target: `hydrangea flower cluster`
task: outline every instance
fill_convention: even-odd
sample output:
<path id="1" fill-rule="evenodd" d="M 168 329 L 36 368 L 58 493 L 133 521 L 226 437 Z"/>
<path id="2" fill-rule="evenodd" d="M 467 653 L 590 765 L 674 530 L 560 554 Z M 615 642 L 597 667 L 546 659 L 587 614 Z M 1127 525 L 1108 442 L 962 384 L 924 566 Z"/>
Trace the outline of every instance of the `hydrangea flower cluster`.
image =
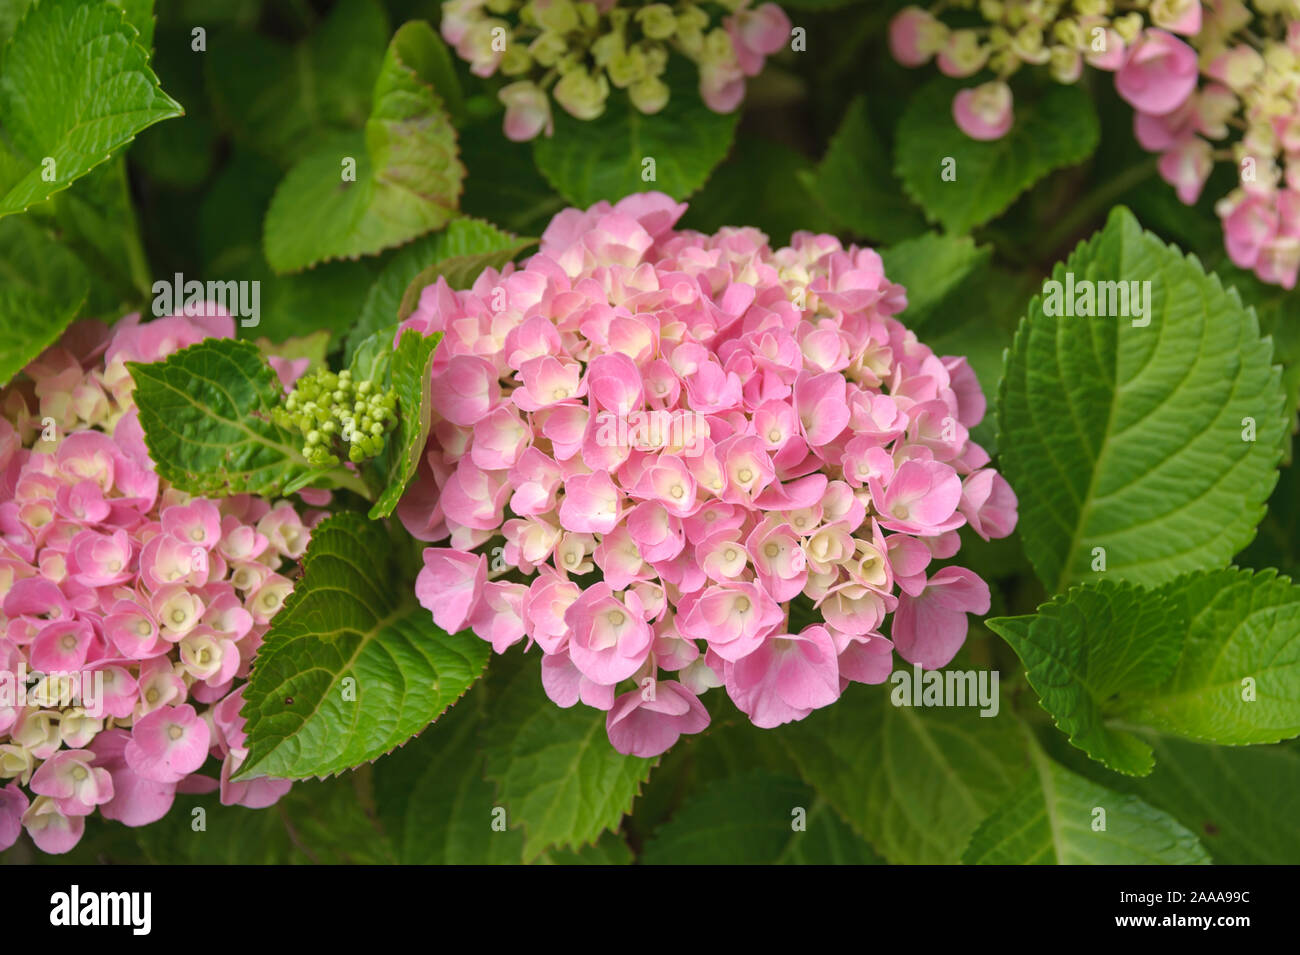
<path id="1" fill-rule="evenodd" d="M 371 381 L 353 382 L 351 372 L 345 369 L 336 373 L 323 368 L 298 380 L 286 396 L 282 405 L 274 409 L 272 416 L 281 426 L 298 432 L 304 439 L 303 455 L 314 465 L 325 467 L 340 464 L 339 453 L 355 464 L 377 456 L 383 449 L 386 434 L 393 430 L 397 422 L 397 396 L 395 390 L 379 391 Z"/>
<path id="2" fill-rule="evenodd" d="M 905 66 L 920 66 L 933 57 L 944 74 L 965 78 L 987 67 L 997 78 L 957 94 L 952 105 L 956 124 L 973 139 L 992 140 L 1005 135 L 1013 123 L 1013 96 L 1005 80 L 1024 64 L 1047 65 L 1053 77 L 1064 84 L 1077 81 L 1084 63 L 1115 73 L 1116 90 L 1135 110 L 1135 136 L 1145 150 L 1160 153 L 1157 169 L 1186 205 L 1196 203 L 1217 160 L 1233 161 L 1239 168 L 1240 185 L 1217 203 L 1229 256 L 1238 267 L 1254 270 L 1261 280 L 1293 289 L 1300 269 L 1300 0 L 1149 0 L 1117 16 L 1113 0 L 1078 0 L 1068 3 L 1033 0 L 974 0 L 957 6 L 977 6 L 988 26 L 953 30 L 919 6 L 903 9 L 890 24 L 890 44 L 894 57 Z M 1242 135 L 1229 147 L 1214 149 L 1212 141 L 1227 141 L 1234 126 Z"/>
<path id="3" fill-rule="evenodd" d="M 143 324 L 132 314 L 111 329 L 93 322 L 76 325 L 4 391 L 0 424 L 0 849 L 9 848 L 24 827 L 41 851 L 61 854 L 76 845 L 92 812 L 136 827 L 158 820 L 170 809 L 175 793 L 220 790 L 221 802 L 259 808 L 273 804 L 290 786 L 289 780 L 233 781 L 229 778 L 247 756 L 241 688 L 263 634 L 294 585 L 286 573 L 306 549 L 310 529 L 291 505 L 242 496 L 216 501 L 190 497 L 160 481 L 146 450 L 126 362 L 151 362 L 208 337 L 234 337 L 233 318 L 174 316 Z M 210 755 L 221 761 L 219 779 L 198 773 Z"/>
<path id="4" fill-rule="evenodd" d="M 939 358 L 893 316 L 906 306 L 905 290 L 885 277 L 878 253 L 805 232 L 777 251 L 753 228 L 725 228 L 713 235 L 673 229 L 686 207 L 657 192 L 557 214 L 525 267 L 483 271 L 470 290 L 452 291 L 442 279 L 426 288 L 405 327 L 444 334 L 432 368 L 433 431 L 416 480 L 399 506 L 398 515 L 416 538 L 450 545 L 426 548 L 416 594 L 448 632 L 468 627 L 500 652 L 521 641 L 541 647 L 544 690 L 562 708 L 580 702 L 605 711 L 609 739 L 620 752 L 654 756 L 710 722 L 699 695 L 719 685 L 758 727 L 775 727 L 833 703 L 850 681 L 882 683 L 893 668 L 893 652 L 928 669 L 946 664 L 965 640 L 968 612 L 988 612 L 989 587 L 968 568 L 930 565 L 957 554 L 963 524 L 984 538 L 1008 536 L 1017 522 L 1016 496 L 968 433 L 985 415 L 985 397 L 964 357 Z"/>
<path id="5" fill-rule="evenodd" d="M 443 3 L 442 34 L 476 75 L 487 78 L 498 72 L 513 80 L 498 92 L 505 109 L 504 132 L 513 141 L 529 141 L 541 133 L 552 135 L 551 96 L 569 114 L 581 120 L 594 120 L 603 113 L 611 88 L 626 90 L 633 107 L 645 114 L 655 114 L 666 106 L 671 92 L 663 77 L 672 51 L 692 60 L 699 69 L 701 97 L 710 108 L 723 114 L 735 110 L 744 96 L 746 78 L 759 74 L 766 57 L 780 49 L 790 38 L 791 25 L 784 12 L 772 2 L 750 9 L 751 0 L 718 0 L 726 15 L 715 20 L 705 8 L 687 0 L 676 3 L 622 3 L 615 0 L 580 2 L 573 0 L 449 0 Z"/>

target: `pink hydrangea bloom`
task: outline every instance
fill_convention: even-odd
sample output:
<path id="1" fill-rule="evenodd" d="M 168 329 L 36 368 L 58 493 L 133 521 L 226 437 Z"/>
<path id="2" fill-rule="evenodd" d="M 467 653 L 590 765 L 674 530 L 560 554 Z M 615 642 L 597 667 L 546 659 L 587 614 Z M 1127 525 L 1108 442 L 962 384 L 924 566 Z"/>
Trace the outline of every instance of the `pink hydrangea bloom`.
<path id="1" fill-rule="evenodd" d="M 272 614 L 292 585 L 286 574 L 305 549 L 311 531 L 293 507 L 243 496 L 220 501 L 190 498 L 159 479 L 145 449 L 126 361 L 155 361 L 208 337 L 232 337 L 235 326 L 229 316 L 173 316 L 143 324 L 132 314 L 110 329 L 97 323 L 79 324 L 33 362 L 0 395 L 0 664 L 7 690 L 26 689 L 17 705 L 0 706 L 0 745 L 6 755 L 0 792 L 0 851 L 12 845 L 24 827 L 40 850 L 57 854 L 75 847 L 92 812 L 136 827 L 165 816 L 177 793 L 220 789 L 223 802 L 261 808 L 288 790 L 288 780 L 229 781 L 247 754 L 240 711 L 244 681 Z M 288 364 L 278 370 L 286 384 L 303 369 Z M 220 763 L 219 778 L 200 772 L 211 757 Z M 70 400 L 79 390 L 96 392 L 95 401 Z"/>
<path id="2" fill-rule="evenodd" d="M 894 316 L 906 306 L 906 291 L 886 278 L 879 255 L 823 235 L 797 233 L 789 247 L 773 250 L 757 229 L 725 228 L 712 236 L 673 227 L 686 208 L 660 193 L 558 213 L 525 266 L 484 271 L 469 290 L 454 291 L 442 280 L 426 288 L 405 327 L 444 334 L 431 367 L 435 418 L 421 468 L 397 513 L 414 535 L 431 542 L 415 591 L 440 627 L 470 629 L 500 652 L 515 643 L 540 647 L 544 690 L 558 706 L 587 705 L 606 712 L 609 740 L 622 752 L 652 757 L 709 722 L 700 695 L 719 686 L 757 726 L 777 726 L 835 702 L 848 682 L 882 682 L 890 673 L 894 638 L 904 658 L 942 667 L 962 645 L 968 612 L 987 612 L 988 588 L 964 568 L 928 566 L 956 554 L 963 524 L 985 538 L 1010 535 L 1016 523 L 1016 496 L 968 433 L 983 418 L 986 402 L 965 360 L 938 357 Z"/>

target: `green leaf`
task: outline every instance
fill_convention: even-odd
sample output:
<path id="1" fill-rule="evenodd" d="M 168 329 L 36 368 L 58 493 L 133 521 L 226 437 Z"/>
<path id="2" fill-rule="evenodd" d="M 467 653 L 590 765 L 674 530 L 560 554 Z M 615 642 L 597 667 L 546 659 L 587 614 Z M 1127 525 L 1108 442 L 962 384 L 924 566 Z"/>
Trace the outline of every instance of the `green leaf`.
<path id="1" fill-rule="evenodd" d="M 127 363 L 136 386 L 135 395 L 146 444 L 160 476 L 189 493 L 220 497 L 244 492 L 269 497 L 280 494 L 293 473 L 311 469 L 294 435 L 271 422 L 271 410 L 278 404 L 281 389 L 276 375 L 253 343 L 226 339 L 209 339 L 171 355 L 166 361 L 151 364 Z"/>
<path id="2" fill-rule="evenodd" d="M 691 198 L 689 208 L 677 227 L 711 234 L 726 226 L 745 224 L 759 229 L 770 237 L 772 247 L 786 245 L 794 231 L 833 232 L 837 222 L 815 202 L 801 175 L 811 171 L 811 162 L 798 151 L 780 142 L 740 132 L 730 156 L 716 169 L 702 189 Z"/>
<path id="3" fill-rule="evenodd" d="M 522 861 L 524 840 L 522 831 L 494 827 L 495 787 L 483 777 L 484 755 L 477 742 L 484 720 L 481 691 L 475 690 L 414 740 L 377 763 L 374 768 L 376 805 L 381 819 L 399 848 L 399 861 L 405 864 L 510 864 Z"/>
<path id="4" fill-rule="evenodd" d="M 452 219 L 445 230 L 420 238 L 394 252 L 369 290 L 358 319 L 348 337 L 345 359 L 349 363 L 358 346 L 369 336 L 397 322 L 403 295 L 421 270 L 449 258 L 478 255 L 515 247 L 516 237 L 484 221 L 467 218 Z"/>
<path id="5" fill-rule="evenodd" d="M 17 213 L 65 188 L 131 141 L 140 130 L 184 112 L 163 90 L 148 65 L 149 51 L 119 8 L 107 3 L 83 3 L 78 0 L 43 0 L 29 9 L 5 48 L 0 83 L 0 216 Z"/>
<path id="6" fill-rule="evenodd" d="M 681 200 L 697 190 L 728 153 L 739 114 L 718 114 L 709 109 L 700 99 L 688 71 L 671 64 L 663 78 L 670 90 L 670 102 L 661 113 L 646 116 L 634 108 L 625 92 L 612 91 L 603 114 L 592 122 L 575 119 L 557 105 L 553 108 L 555 134 L 534 139 L 534 156 L 538 169 L 557 191 L 575 205 L 584 208 L 602 199 L 616 200 L 635 192 L 654 189 Z M 654 179 L 645 179 L 647 160 L 654 160 Z"/>
<path id="7" fill-rule="evenodd" d="M 1015 121 L 1009 133 L 997 141 L 977 141 L 967 136 L 954 124 L 951 101 L 963 84 L 940 76 L 912 97 L 902 117 L 896 135 L 895 170 L 907 193 L 924 209 L 928 217 L 951 232 L 964 233 L 997 217 L 1023 192 L 1053 170 L 1081 162 L 1093 152 L 1099 140 L 1099 126 L 1091 98 L 1081 86 L 1051 84 L 1036 101 L 1015 103 Z M 955 178 L 942 176 L 948 159 L 955 162 Z"/>
<path id="8" fill-rule="evenodd" d="M 485 669 L 490 646 L 469 632 L 449 635 L 439 630 L 418 602 L 382 525 L 345 511 L 316 526 L 303 561 L 303 576 L 273 622 L 257 657 L 245 693 L 249 755 L 239 775 L 296 778 L 329 775 L 377 758 L 410 739 L 460 698 Z"/>
<path id="9" fill-rule="evenodd" d="M 6 384 L 29 362 L 57 340 L 85 301 L 89 286 L 89 277 L 79 260 L 29 217 L 10 217 L 0 221 L 0 387 Z"/>
<path id="10" fill-rule="evenodd" d="M 814 172 L 802 171 L 798 178 L 834 219 L 857 235 L 887 243 L 894 243 L 925 232 L 925 222 L 918 209 L 903 193 L 891 168 L 886 142 L 872 128 L 865 97 L 859 95 L 850 103 L 839 128 L 831 139 L 826 153 Z"/>
<path id="11" fill-rule="evenodd" d="M 1236 745 L 1275 742 L 1300 735 L 1300 589 L 1271 569 L 1257 572 L 1233 568 L 1212 573 L 1191 575 L 1162 588 L 1173 615 L 1173 606 L 1184 605 L 1187 624 L 1181 657 L 1171 678 L 1159 687 L 1116 705 L 1118 717 L 1164 732 L 1202 741 Z"/>
<path id="12" fill-rule="evenodd" d="M 120 154 L 108 162 L 98 166 L 68 189 L 45 203 L 34 206 L 28 214 L 49 223 L 67 247 L 77 255 L 91 272 L 92 282 L 85 312 L 99 317 L 119 314 L 125 305 L 136 305 L 150 295 L 150 274 L 135 210 L 129 192 L 125 156 Z"/>
<path id="13" fill-rule="evenodd" d="M 358 865 L 391 864 L 398 860 L 388 838 L 375 825 L 363 808 L 365 780 L 359 773 L 327 781 L 299 781 L 276 805 L 260 810 L 221 805 L 216 794 L 197 796 L 180 795 L 169 813 L 161 821 L 137 830 L 137 839 L 145 857 L 142 861 L 153 865 L 345 864 Z M 206 829 L 193 831 L 193 809 L 202 807 Z"/>
<path id="14" fill-rule="evenodd" d="M 538 666 L 525 665 L 495 700 L 491 718 L 483 734 L 487 777 L 497 784 L 498 799 L 507 807 L 509 825 L 524 828 L 524 859 L 531 862 L 549 848 L 577 848 L 595 841 L 604 830 L 616 828 L 657 761 L 619 754 L 607 740 L 604 713 L 582 705 L 561 710 L 542 691 Z"/>
<path id="15" fill-rule="evenodd" d="M 1188 619 L 1176 604 L 1130 583 L 1103 579 L 1087 586 L 1075 588 L 1039 608 L 1037 614 L 986 620 L 984 625 L 1007 640 L 1025 664 L 1028 679 L 1044 707 L 1073 744 L 1112 769 L 1132 775 L 1149 774 L 1154 763 L 1149 745 L 1131 732 L 1106 726 L 1105 709 L 1115 695 L 1146 691 L 1166 681 L 1178 663 Z"/>
<path id="16" fill-rule="evenodd" d="M 849 688 L 837 703 L 779 731 L 802 775 L 888 862 L 900 864 L 955 864 L 974 830 L 1022 779 L 1029 767 L 1023 739 L 1011 714 L 983 718 L 976 709 L 954 707 L 927 709 L 893 705 L 885 688 L 854 685 Z"/>
<path id="17" fill-rule="evenodd" d="M 4 287 L 0 289 L 0 386 L 6 385 L 31 360 L 56 341 L 71 322 L 81 304 L 80 300 L 57 303 L 45 294 L 31 289 Z"/>
<path id="18" fill-rule="evenodd" d="M 1184 825 L 1198 833 L 1217 863 L 1229 865 L 1249 864 L 1294 865 L 1300 862 L 1300 827 L 1295 824 L 1295 793 L 1300 790 L 1300 747 L 1293 743 L 1270 746 L 1234 747 L 1210 746 L 1154 736 L 1151 742 L 1157 757 L 1156 769 L 1149 777 L 1122 780 L 1123 787 L 1166 809 Z"/>
<path id="19" fill-rule="evenodd" d="M 487 267 L 499 270 L 536 242 L 530 238 L 517 238 L 508 244 L 487 253 L 450 256 L 422 269 L 406 287 L 400 300 L 397 315 L 399 321 L 403 321 L 412 314 L 418 305 L 420 295 L 424 288 L 435 283 L 439 277 L 444 277 L 451 289 L 468 289 Z"/>
<path id="20" fill-rule="evenodd" d="M 1077 282 L 1151 282 L 1146 319 L 1119 317 L 1056 317 L 1046 314 L 1044 296 L 1032 300 L 1008 356 L 998 402 L 1000 466 L 1019 496 L 1021 539 L 1038 575 L 1051 593 L 1097 576 L 1099 572 L 1155 586 L 1186 572 L 1223 566 L 1251 539 L 1275 480 L 1285 428 L 1281 410 L 1285 398 L 1267 339 L 1261 339 L 1255 316 L 1196 263 L 1142 230 L 1127 209 L 1117 208 L 1105 228 L 1054 269 L 1053 280 L 1065 284 L 1069 272 Z"/>
<path id="21" fill-rule="evenodd" d="M 568 206 L 568 202 L 554 191 L 537 170 L 531 144 L 511 142 L 503 137 L 500 114 L 494 103 L 491 115 L 472 120 L 458 129 L 462 158 L 469 173 L 460 207 L 466 215 L 482 218 L 512 232 L 523 234 L 540 234 L 554 214 Z"/>
<path id="22" fill-rule="evenodd" d="M 1009 865 L 1045 864 L 1074 865 L 1209 864 L 1209 855 L 1193 833 L 1164 812 L 1131 795 L 1123 795 L 1092 782 L 1037 754 L 1035 759 L 1036 771 L 977 828 L 962 858 L 963 863 Z M 1104 828 L 1096 827 L 1104 818 Z"/>
<path id="23" fill-rule="evenodd" d="M 387 14 L 379 0 L 340 0 L 304 40 L 290 47 L 251 30 L 223 31 L 209 29 L 209 51 L 203 54 L 209 88 L 215 107 L 239 142 L 279 164 L 290 165 L 314 151 L 337 132 L 361 127 L 369 116 L 371 91 L 380 71 L 391 32 Z M 206 9 L 203 15 L 192 12 L 184 25 L 208 20 Z"/>
<path id="24" fill-rule="evenodd" d="M 950 319 L 964 318 L 970 309 L 969 288 L 974 278 L 983 277 L 991 259 L 992 249 L 987 246 L 977 246 L 971 238 L 927 233 L 880 251 L 889 280 L 904 285 L 908 294 L 908 305 L 898 318 L 914 331 L 931 324 L 952 325 L 952 321 L 941 321 L 946 317 Z"/>
<path id="25" fill-rule="evenodd" d="M 713 865 L 822 864 L 881 864 L 879 857 L 841 821 L 815 791 L 797 779 L 762 771 L 755 771 L 716 781 L 691 797 L 670 821 L 661 826 L 646 846 L 640 861 L 644 864 Z"/>
<path id="26" fill-rule="evenodd" d="M 426 22 L 413 21 L 402 26 L 393 37 L 374 88 L 373 103 L 364 134 L 345 134 L 310 154 L 291 169 L 277 190 L 265 220 L 264 241 L 266 260 L 277 273 L 297 271 L 324 260 L 377 253 L 445 225 L 455 214 L 465 172 L 457 155 L 456 136 L 434 84 L 443 50 L 442 42 Z M 355 181 L 344 180 L 347 159 L 355 160 Z"/>
<path id="27" fill-rule="evenodd" d="M 397 430 L 387 438 L 384 456 L 388 463 L 383 490 L 368 514 L 371 519 L 385 518 L 392 513 L 416 471 L 428 437 L 431 425 L 430 368 L 436 346 L 442 337 L 441 332 L 427 337 L 409 329 L 402 337 L 392 357 L 391 370 L 391 383 L 398 395 L 400 419 Z"/>

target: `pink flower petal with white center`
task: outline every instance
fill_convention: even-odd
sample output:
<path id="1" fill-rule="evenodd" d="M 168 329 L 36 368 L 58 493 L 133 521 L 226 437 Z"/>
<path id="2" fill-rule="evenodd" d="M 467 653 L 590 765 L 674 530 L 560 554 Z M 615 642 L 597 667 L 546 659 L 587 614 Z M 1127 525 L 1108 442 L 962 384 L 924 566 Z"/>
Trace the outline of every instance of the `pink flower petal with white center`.
<path id="1" fill-rule="evenodd" d="M 960 129 L 974 140 L 989 141 L 1002 138 L 1010 129 L 1014 119 L 1012 92 L 1005 82 L 999 80 L 962 90 L 955 94 L 952 104 L 953 118 Z"/>
<path id="2" fill-rule="evenodd" d="M 174 800 L 175 784 L 158 782 L 141 776 L 128 766 L 123 753 L 131 738 L 129 732 L 119 729 L 114 729 L 99 733 L 88 747 L 96 756 L 95 765 L 108 771 L 113 781 L 113 798 L 100 807 L 100 815 L 133 827 L 143 826 L 161 819 L 168 812 Z"/>
<path id="3" fill-rule="evenodd" d="M 500 526 L 505 504 L 512 490 L 505 471 L 485 471 L 468 458 L 462 458 L 451 478 L 444 488 L 440 502 L 446 517 L 466 527 L 478 530 L 494 530 Z"/>
<path id="4" fill-rule="evenodd" d="M 849 636 L 839 654 L 838 663 L 841 678 L 860 683 L 879 684 L 887 681 L 894 667 L 893 643 L 879 634 Z"/>
<path id="5" fill-rule="evenodd" d="M 643 472 L 633 488 L 633 497 L 659 503 L 671 516 L 684 517 L 695 511 L 698 487 L 697 482 L 688 465 L 679 458 L 666 454 L 659 456 L 655 463 Z"/>
<path id="6" fill-rule="evenodd" d="M 697 696 L 679 682 L 661 680 L 644 689 L 639 687 L 618 697 L 607 716 L 607 733 L 611 743 L 618 752 L 646 758 L 657 756 L 669 749 L 682 735 L 699 733 L 709 725 L 709 714 Z"/>
<path id="7" fill-rule="evenodd" d="M 565 620 L 565 613 L 583 592 L 575 583 L 565 579 L 548 567 L 543 567 L 541 574 L 531 582 L 523 607 L 528 633 L 547 654 L 555 654 L 561 650 L 569 634 L 569 627 Z"/>
<path id="8" fill-rule="evenodd" d="M 91 624 L 84 620 L 69 621 L 59 620 L 48 624 L 39 631 L 29 650 L 29 665 L 34 670 L 46 673 L 59 671 L 71 672 L 80 670 L 85 664 L 95 638 Z"/>
<path id="9" fill-rule="evenodd" d="M 1196 87 L 1199 71 L 1196 50 L 1170 33 L 1157 29 L 1147 29 L 1129 50 L 1124 64 L 1116 74 L 1116 87 L 1121 97 L 1140 112 L 1163 116 L 1182 106 Z"/>
<path id="10" fill-rule="evenodd" d="M 552 447 L 555 458 L 560 461 L 565 461 L 571 458 L 581 450 L 588 427 L 591 412 L 585 406 L 577 404 L 566 404 L 550 407 L 544 414 L 544 418 L 540 415 L 542 431 L 545 437 L 552 442 Z"/>
<path id="11" fill-rule="evenodd" d="M 964 480 L 960 508 L 972 529 L 985 540 L 1008 537 L 1016 527 L 1018 501 L 1013 489 L 999 473 L 991 469 L 982 469 L 972 474 Z"/>
<path id="12" fill-rule="evenodd" d="M 484 586 L 482 595 L 469 619 L 469 623 L 475 634 L 492 645 L 495 652 L 502 653 L 512 645 L 523 639 L 525 632 L 523 605 L 528 589 L 524 584 L 489 582 Z"/>
<path id="13" fill-rule="evenodd" d="M 735 582 L 707 587 L 690 605 L 689 611 L 677 618 L 679 631 L 686 638 L 706 641 L 711 649 L 725 660 L 733 661 L 754 651 L 784 618 L 780 607 L 765 590 L 752 583 Z"/>
<path id="14" fill-rule="evenodd" d="M 420 604 L 430 611 L 436 624 L 448 633 L 456 633 L 464 629 L 482 597 L 486 583 L 487 559 L 485 555 L 469 554 L 446 548 L 426 548 L 423 553 L 424 566 L 417 576 L 415 591 Z"/>
<path id="15" fill-rule="evenodd" d="M 588 391 L 593 404 L 600 409 L 625 417 L 632 412 L 643 408 L 643 392 L 641 375 L 635 363 L 625 354 L 616 353 L 597 356 L 589 364 L 587 374 Z"/>
<path id="16" fill-rule="evenodd" d="M 530 430 L 513 407 L 501 403 L 474 425 L 474 439 L 471 448 L 471 459 L 477 467 L 487 470 L 499 470 L 512 468 L 531 441 Z"/>
<path id="17" fill-rule="evenodd" d="M 840 694 L 840 681 L 835 644 L 824 626 L 812 626 L 797 635 L 788 634 L 769 637 L 760 648 L 728 667 L 729 674 L 728 691 L 752 707 L 748 714 L 759 727 L 769 728 L 787 721 L 790 710 L 807 712 L 835 702 Z M 783 706 L 764 706 L 774 695 Z"/>
<path id="18" fill-rule="evenodd" d="M 76 569 L 73 576 L 76 581 L 90 587 L 106 587 L 129 580 L 134 574 L 132 560 L 134 549 L 125 530 L 118 530 L 110 534 L 101 534 L 87 530 L 78 534 L 72 541 L 71 557 Z"/>
<path id="19" fill-rule="evenodd" d="M 931 669 L 946 666 L 964 643 L 968 626 L 967 613 L 986 614 L 990 605 L 990 594 L 987 584 L 969 569 L 951 566 L 942 568 L 929 580 L 925 589 L 919 596 L 901 595 L 893 620 L 891 636 L 900 656 L 912 663 Z"/>
<path id="20" fill-rule="evenodd" d="M 137 681 L 125 668 L 118 666 L 106 666 L 99 669 L 103 682 L 103 696 L 100 706 L 104 715 L 119 719 L 125 719 L 132 714 L 139 695 L 139 687 Z"/>
<path id="21" fill-rule="evenodd" d="M 163 510 L 161 518 L 163 532 L 191 544 L 210 550 L 218 544 L 222 533 L 220 512 L 215 504 L 206 500 L 195 500 L 186 505 L 169 507 Z"/>
<path id="22" fill-rule="evenodd" d="M 885 491 L 876 480 L 869 481 L 873 500 L 881 516 L 880 523 L 886 528 L 911 533 L 934 535 L 960 526 L 965 519 L 955 513 L 961 496 L 961 480 L 951 466 L 935 461 L 908 460 L 901 465 Z"/>
<path id="23" fill-rule="evenodd" d="M 197 715 L 193 707 L 186 703 L 173 707 L 162 707 L 150 713 L 134 724 L 131 737 L 124 750 L 124 757 L 130 768 L 147 779 L 164 783 L 176 783 L 199 768 L 206 759 L 210 742 L 210 731 L 206 722 Z"/>
<path id="24" fill-rule="evenodd" d="M 76 846 L 84 832 L 84 816 L 69 816 L 61 812 L 56 801 L 47 796 L 40 796 L 34 801 L 24 814 L 22 821 L 35 845 L 43 852 L 54 855 L 66 853 Z"/>
<path id="25" fill-rule="evenodd" d="M 445 419 L 457 425 L 471 427 L 500 401 L 501 395 L 497 372 L 491 363 L 477 356 L 458 355 L 451 358 L 442 374 L 432 376 L 430 394 L 433 408 Z"/>
<path id="26" fill-rule="evenodd" d="M 923 65 L 931 59 L 935 51 L 930 37 L 938 32 L 939 24 L 929 12 L 918 7 L 908 6 L 897 13 L 890 22 L 888 35 L 890 51 L 895 60 L 903 66 L 914 68 Z"/>
<path id="27" fill-rule="evenodd" d="M 1158 170 L 1162 178 L 1174 188 L 1180 200 L 1187 205 L 1195 205 L 1213 167 L 1213 151 L 1209 142 L 1196 136 L 1189 136 L 1162 154 L 1158 164 Z"/>
<path id="28" fill-rule="evenodd" d="M 621 515 L 620 493 L 606 472 L 592 474 L 575 476 L 566 480 L 564 486 L 564 498 L 559 511 L 560 524 L 568 531 L 583 533 L 607 533 L 615 527 Z"/>
<path id="29" fill-rule="evenodd" d="M 652 632 L 642 615 L 639 600 L 629 592 L 624 603 L 617 599 L 608 584 L 601 582 L 587 589 L 566 612 L 566 621 L 570 627 L 569 654 L 577 668 L 592 681 L 609 686 L 632 676 L 645 663 L 652 640 Z"/>
<path id="30" fill-rule="evenodd" d="M 803 435 L 811 446 L 815 447 L 827 444 L 836 438 L 848 424 L 850 415 L 847 404 L 846 381 L 842 374 L 836 372 L 814 375 L 803 371 L 795 383 L 795 399 Z"/>
<path id="31" fill-rule="evenodd" d="M 587 382 L 581 379 L 581 367 L 576 363 L 547 355 L 525 361 L 520 367 L 519 376 L 523 386 L 511 393 L 511 399 L 521 410 L 533 412 L 585 396 L 587 392 Z"/>
<path id="32" fill-rule="evenodd" d="M 15 781 L 0 789 L 0 852 L 10 848 L 17 840 L 22 830 L 22 818 L 29 805 L 29 800 Z"/>
<path id="33" fill-rule="evenodd" d="M 681 552 L 685 544 L 685 536 L 681 519 L 670 513 L 660 501 L 647 501 L 633 508 L 628 512 L 626 525 L 643 558 L 652 563 L 674 559 Z"/>

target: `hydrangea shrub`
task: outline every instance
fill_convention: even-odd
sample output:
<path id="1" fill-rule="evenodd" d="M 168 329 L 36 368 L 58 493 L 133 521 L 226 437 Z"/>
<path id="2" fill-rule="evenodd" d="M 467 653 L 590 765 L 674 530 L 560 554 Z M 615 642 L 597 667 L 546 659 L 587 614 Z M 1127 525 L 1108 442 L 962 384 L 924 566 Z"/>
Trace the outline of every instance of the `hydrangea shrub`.
<path id="1" fill-rule="evenodd" d="M 1297 0 L 883 0 L 670 0 L 357 0 L 213 5 L 31 0 L 0 24 L 0 862 L 331 863 L 1295 864 L 1300 848 L 1289 795 L 1300 785 L 1300 556 L 1293 453 L 1300 385 Z"/>

